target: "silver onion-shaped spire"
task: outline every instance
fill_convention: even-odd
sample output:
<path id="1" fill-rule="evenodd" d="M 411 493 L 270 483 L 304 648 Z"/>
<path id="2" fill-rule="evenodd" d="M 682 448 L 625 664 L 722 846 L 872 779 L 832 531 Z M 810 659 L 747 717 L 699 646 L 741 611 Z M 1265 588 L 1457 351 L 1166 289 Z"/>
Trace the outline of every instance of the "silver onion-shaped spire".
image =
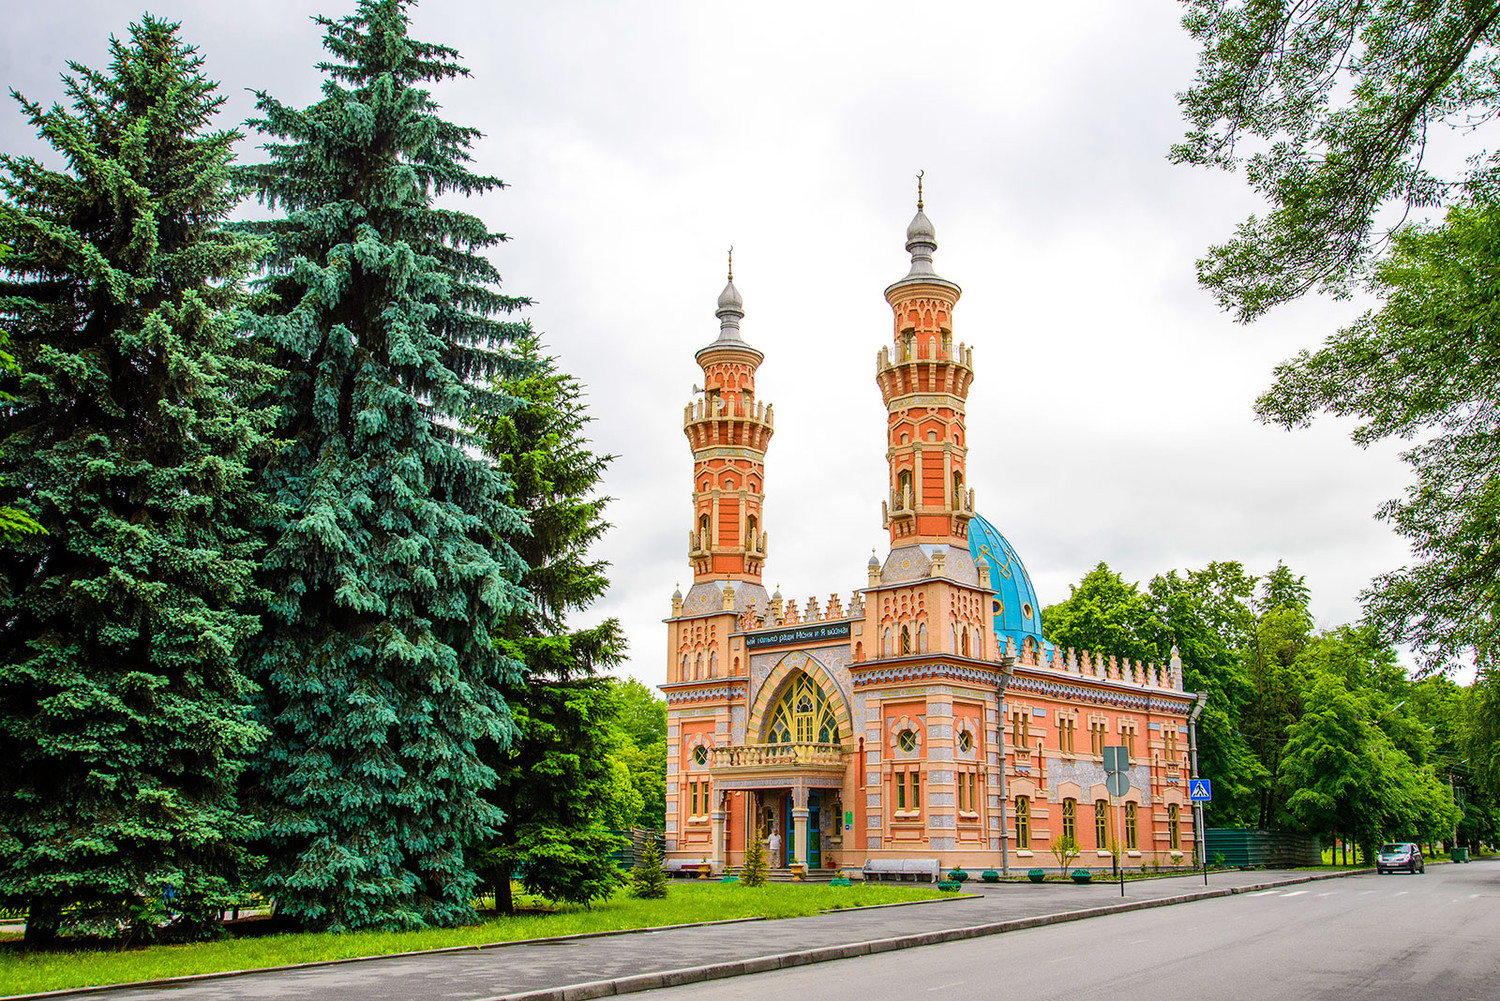
<path id="1" fill-rule="evenodd" d="M 732 261 L 732 246 L 729 252 L 729 261 L 727 283 L 717 299 L 716 315 L 720 321 L 720 340 L 740 340 L 740 320 L 744 317 L 743 300 L 733 282 Z"/>

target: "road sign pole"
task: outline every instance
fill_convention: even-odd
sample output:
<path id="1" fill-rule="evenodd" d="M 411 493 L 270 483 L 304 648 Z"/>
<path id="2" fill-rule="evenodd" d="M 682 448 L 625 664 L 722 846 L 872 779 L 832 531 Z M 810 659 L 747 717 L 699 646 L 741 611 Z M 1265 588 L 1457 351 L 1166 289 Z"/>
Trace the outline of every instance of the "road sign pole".
<path id="1" fill-rule="evenodd" d="M 1123 805 L 1116 804 L 1115 817 L 1115 830 L 1116 836 L 1114 858 L 1119 881 L 1120 892 L 1123 899 L 1125 893 L 1123 863 L 1122 817 Z"/>

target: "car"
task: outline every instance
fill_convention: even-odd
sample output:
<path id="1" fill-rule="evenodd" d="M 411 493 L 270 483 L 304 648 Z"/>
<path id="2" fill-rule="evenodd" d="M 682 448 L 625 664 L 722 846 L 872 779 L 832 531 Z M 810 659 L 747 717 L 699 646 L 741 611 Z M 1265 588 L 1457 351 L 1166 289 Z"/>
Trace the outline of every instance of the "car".
<path id="1" fill-rule="evenodd" d="M 1414 874 L 1425 872 L 1425 862 L 1419 846 L 1413 843 L 1388 843 L 1380 846 L 1377 852 L 1376 863 L 1377 873 L 1393 873 L 1400 869 Z"/>

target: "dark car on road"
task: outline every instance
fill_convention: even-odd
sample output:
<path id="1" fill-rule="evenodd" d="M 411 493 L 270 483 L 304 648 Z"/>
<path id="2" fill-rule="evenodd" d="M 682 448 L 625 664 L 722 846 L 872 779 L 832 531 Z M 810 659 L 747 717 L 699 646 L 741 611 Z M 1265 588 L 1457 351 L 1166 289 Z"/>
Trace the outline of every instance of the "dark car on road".
<path id="1" fill-rule="evenodd" d="M 1387 843 L 1379 847 L 1376 860 L 1378 873 L 1393 873 L 1400 869 L 1413 874 L 1425 872 L 1425 864 L 1420 848 L 1415 843 Z"/>

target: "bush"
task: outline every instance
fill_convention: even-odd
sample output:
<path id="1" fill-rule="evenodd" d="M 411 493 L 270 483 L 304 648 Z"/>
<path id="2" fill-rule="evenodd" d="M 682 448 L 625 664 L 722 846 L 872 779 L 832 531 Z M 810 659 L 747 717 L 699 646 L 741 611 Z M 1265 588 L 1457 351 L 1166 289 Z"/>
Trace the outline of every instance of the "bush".
<path id="1" fill-rule="evenodd" d="M 1001 878 L 999 873 L 995 870 L 991 869 L 986 869 L 981 875 L 981 879 L 987 883 L 998 883 Z"/>
<path id="2" fill-rule="evenodd" d="M 956 867 L 948 873 L 948 880 L 960 883 L 966 882 L 970 875 L 960 867 Z"/>

